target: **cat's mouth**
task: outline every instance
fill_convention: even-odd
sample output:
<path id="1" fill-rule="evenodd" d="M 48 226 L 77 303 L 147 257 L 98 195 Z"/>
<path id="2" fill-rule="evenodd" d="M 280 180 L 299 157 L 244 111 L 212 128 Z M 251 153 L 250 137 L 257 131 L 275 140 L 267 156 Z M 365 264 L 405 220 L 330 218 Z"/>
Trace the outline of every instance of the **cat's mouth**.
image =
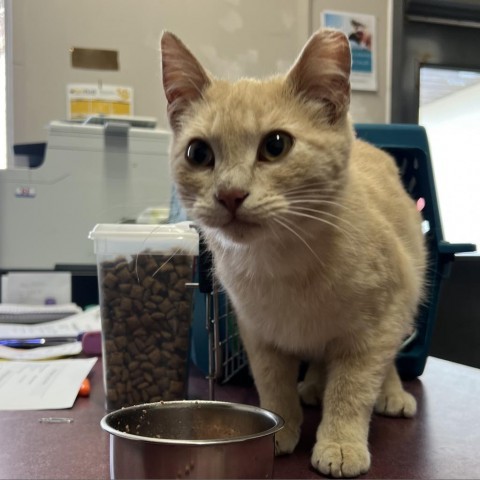
<path id="1" fill-rule="evenodd" d="M 260 229 L 261 227 L 260 223 L 259 223 L 234 216 L 228 222 L 224 224 L 221 228 L 224 234 L 234 240 L 240 241 L 244 241 L 251 238 L 252 234 L 254 235 L 256 231 Z"/>
<path id="2" fill-rule="evenodd" d="M 243 229 L 259 228 L 261 224 L 251 221 L 236 217 L 234 217 L 224 225 L 224 228 L 235 228 L 240 229 L 245 228 Z"/>

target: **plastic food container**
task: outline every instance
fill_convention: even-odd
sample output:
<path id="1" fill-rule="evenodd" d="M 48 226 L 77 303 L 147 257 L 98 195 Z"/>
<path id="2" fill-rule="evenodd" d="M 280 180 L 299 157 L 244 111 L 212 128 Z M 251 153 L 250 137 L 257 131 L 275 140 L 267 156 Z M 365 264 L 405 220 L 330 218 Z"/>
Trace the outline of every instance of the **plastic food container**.
<path id="1" fill-rule="evenodd" d="M 284 422 L 278 415 L 257 407 L 241 404 L 223 402 L 190 400 L 184 401 L 162 402 L 125 408 L 108 414 L 101 421 L 102 428 L 110 434 L 110 475 L 112 479 L 204 478 L 236 478 L 272 478 L 273 471 L 275 443 L 274 436 L 283 426 Z"/>
<path id="2" fill-rule="evenodd" d="M 198 234 L 189 222 L 167 225 L 97 224 L 88 237 L 93 240 L 97 262 L 102 328 L 102 353 L 107 411 L 142 403 L 184 399 L 187 395 L 187 383 L 190 343 L 190 328 L 192 313 L 192 289 L 186 284 L 192 281 L 194 260 L 198 253 Z"/>

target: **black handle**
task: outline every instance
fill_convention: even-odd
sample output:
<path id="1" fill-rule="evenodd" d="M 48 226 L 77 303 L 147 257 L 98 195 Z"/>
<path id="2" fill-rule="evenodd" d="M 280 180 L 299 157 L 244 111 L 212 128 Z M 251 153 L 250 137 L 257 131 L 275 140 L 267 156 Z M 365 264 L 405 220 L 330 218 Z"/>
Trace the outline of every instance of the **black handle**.
<path id="1" fill-rule="evenodd" d="M 207 248 L 207 246 L 202 234 L 199 233 L 199 247 L 198 270 L 198 275 L 199 289 L 201 293 L 209 294 L 213 291 L 212 268 L 212 256 L 211 252 Z"/>

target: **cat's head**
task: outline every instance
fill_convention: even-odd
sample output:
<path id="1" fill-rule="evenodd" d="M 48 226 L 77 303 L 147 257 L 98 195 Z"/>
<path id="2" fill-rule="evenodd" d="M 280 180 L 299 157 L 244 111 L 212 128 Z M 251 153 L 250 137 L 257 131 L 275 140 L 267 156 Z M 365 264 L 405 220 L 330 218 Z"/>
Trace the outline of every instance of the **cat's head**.
<path id="1" fill-rule="evenodd" d="M 169 121 L 173 132 L 171 171 L 182 203 L 191 217 L 207 232 L 226 242 L 243 243 L 272 236 L 277 238 L 310 224 L 320 228 L 328 226 L 330 213 L 346 181 L 346 171 L 352 139 L 352 131 L 348 116 L 351 59 L 348 39 L 341 33 L 330 29 L 320 31 L 312 36 L 287 74 L 262 80 L 242 79 L 232 83 L 217 79 L 207 72 L 179 39 L 170 33 L 164 33 L 161 44 L 163 82 L 167 100 Z"/>

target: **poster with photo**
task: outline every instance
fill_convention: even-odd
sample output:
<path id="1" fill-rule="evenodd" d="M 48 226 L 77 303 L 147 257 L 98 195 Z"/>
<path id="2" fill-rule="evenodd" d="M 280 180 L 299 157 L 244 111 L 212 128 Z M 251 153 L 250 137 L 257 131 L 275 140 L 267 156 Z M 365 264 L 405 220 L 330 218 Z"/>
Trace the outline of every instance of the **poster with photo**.
<path id="1" fill-rule="evenodd" d="M 322 11 L 321 25 L 324 27 L 334 28 L 340 30 L 348 37 L 352 54 L 352 62 L 351 85 L 352 89 L 356 90 L 377 91 L 376 52 L 376 39 L 375 26 L 376 20 L 374 15 L 352 13 L 331 11 Z"/>

